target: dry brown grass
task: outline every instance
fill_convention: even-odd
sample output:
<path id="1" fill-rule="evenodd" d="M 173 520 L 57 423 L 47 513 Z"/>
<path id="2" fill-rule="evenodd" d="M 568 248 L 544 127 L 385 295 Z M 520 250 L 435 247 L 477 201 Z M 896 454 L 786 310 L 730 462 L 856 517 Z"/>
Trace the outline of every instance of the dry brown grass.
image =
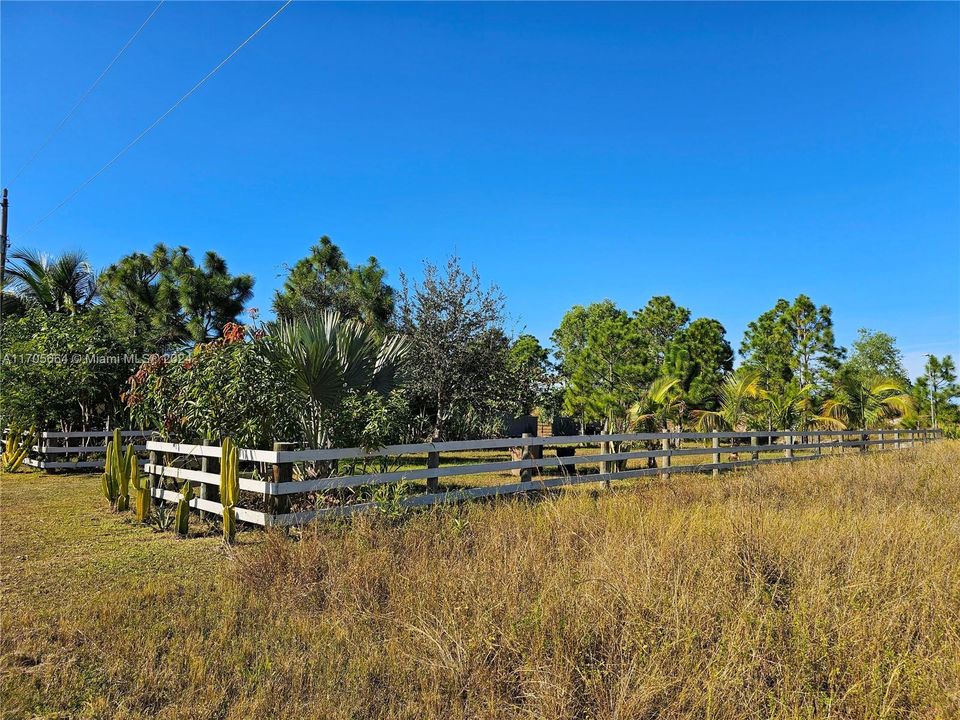
<path id="1" fill-rule="evenodd" d="M 0 682 L 7 716 L 83 717 L 550 718 L 958 718 L 960 705 L 960 442 L 946 442 L 913 451 L 845 457 L 708 478 L 678 476 L 670 486 L 645 481 L 615 492 L 563 494 L 537 502 L 505 501 L 437 510 L 392 525 L 372 516 L 310 529 L 299 539 L 249 533 L 235 556 L 226 556 L 210 537 L 176 542 L 96 509 L 94 478 L 60 478 L 77 496 L 63 522 L 79 513 L 84 527 L 100 521 L 78 550 L 61 531 L 71 562 L 50 562 L 62 549 L 45 544 L 49 529 L 22 488 L 29 482 L 55 487 L 40 475 L 3 480 L 3 673 Z M 7 572 L 23 544 L 37 555 L 43 574 L 21 560 L 19 571 Z M 95 557 L 123 555 L 124 562 L 99 563 Z M 122 554 L 138 542 L 135 559 Z"/>

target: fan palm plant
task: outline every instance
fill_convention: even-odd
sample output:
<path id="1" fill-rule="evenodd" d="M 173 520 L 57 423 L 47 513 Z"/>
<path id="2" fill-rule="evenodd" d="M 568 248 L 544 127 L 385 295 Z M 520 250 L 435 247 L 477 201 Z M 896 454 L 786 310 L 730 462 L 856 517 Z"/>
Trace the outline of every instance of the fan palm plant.
<path id="1" fill-rule="evenodd" d="M 759 373 L 741 367 L 727 376 L 720 389 L 718 410 L 697 410 L 693 412 L 697 429 L 702 432 L 725 430 L 737 431 L 746 429 L 751 419 L 754 402 L 760 397 Z"/>
<path id="2" fill-rule="evenodd" d="M 889 420 L 900 417 L 912 411 L 914 407 L 913 399 L 905 390 L 899 381 L 886 377 L 865 378 L 848 373 L 839 380 L 833 396 L 824 403 L 823 414 L 841 422 L 847 427 L 865 430 L 878 427 Z"/>
<path id="3" fill-rule="evenodd" d="M 381 340 L 373 329 L 355 320 L 344 320 L 338 312 L 328 310 L 314 317 L 280 321 L 271 327 L 265 340 L 266 351 L 271 360 L 285 372 L 293 388 L 302 397 L 301 419 L 307 442 L 316 447 L 327 447 L 329 440 L 330 416 L 337 411 L 349 393 L 374 391 L 385 395 L 399 384 L 408 346 L 406 339 L 398 335 L 388 335 Z"/>
<path id="4" fill-rule="evenodd" d="M 35 251 L 19 250 L 11 254 L 13 262 L 8 271 L 18 295 L 29 305 L 38 305 L 48 312 L 66 312 L 73 313 L 90 305 L 97 295 L 97 277 L 83 252 L 69 252 L 53 257 Z"/>

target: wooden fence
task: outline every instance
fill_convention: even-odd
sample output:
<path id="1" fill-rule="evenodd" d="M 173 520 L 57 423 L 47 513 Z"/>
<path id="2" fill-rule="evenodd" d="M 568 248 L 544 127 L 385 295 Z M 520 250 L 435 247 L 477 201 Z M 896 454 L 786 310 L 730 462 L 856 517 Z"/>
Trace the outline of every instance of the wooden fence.
<path id="1" fill-rule="evenodd" d="M 46 431 L 38 434 L 36 444 L 32 445 L 24 463 L 29 466 L 46 470 L 88 470 L 104 468 L 106 444 L 113 436 L 113 431 L 56 432 Z M 140 453 L 146 450 L 145 442 L 155 434 L 151 431 L 121 431 L 124 441 L 141 441 L 133 446 Z"/>
<path id="2" fill-rule="evenodd" d="M 399 445 L 372 450 L 356 449 L 292 450 L 279 442 L 273 450 L 239 449 L 241 498 L 236 511 L 237 520 L 262 526 L 294 526 L 322 517 L 340 517 L 377 507 L 385 501 L 414 507 L 569 486 L 659 475 L 667 480 L 673 474 L 718 472 L 765 464 L 813 460 L 843 452 L 910 448 L 942 437 L 939 430 L 874 430 L 870 431 L 667 433 L 512 438 Z M 148 441 L 149 459 L 145 469 L 153 478 L 155 499 L 174 503 L 182 498 L 179 491 L 185 481 L 200 487 L 200 495 L 189 504 L 200 511 L 223 515 L 218 499 L 220 447 Z M 405 484 L 407 488 L 390 500 L 372 497 L 378 486 Z M 497 451 L 508 459 L 496 458 Z"/>

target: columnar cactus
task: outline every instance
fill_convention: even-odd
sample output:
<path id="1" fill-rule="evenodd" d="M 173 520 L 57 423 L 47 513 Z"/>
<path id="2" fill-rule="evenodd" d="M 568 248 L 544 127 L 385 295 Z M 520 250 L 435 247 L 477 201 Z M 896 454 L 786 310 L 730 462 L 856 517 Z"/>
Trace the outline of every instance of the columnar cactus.
<path id="1" fill-rule="evenodd" d="M 101 485 L 103 493 L 111 506 L 120 509 L 119 503 L 120 487 L 120 470 L 119 466 L 121 462 L 120 453 L 120 430 L 116 429 L 112 440 L 108 441 L 105 454 L 105 465 Z"/>
<path id="2" fill-rule="evenodd" d="M 181 498 L 178 502 L 176 510 L 174 523 L 176 533 L 181 536 L 186 536 L 188 532 L 190 507 L 189 502 L 195 497 L 193 488 L 189 481 L 186 481 L 181 488 Z"/>
<path id="3" fill-rule="evenodd" d="M 4 472 L 12 473 L 17 471 L 27 455 L 30 448 L 33 444 L 34 440 L 35 430 L 31 429 L 29 433 L 23 434 L 16 426 L 10 428 L 0 459 L 0 464 Z"/>
<path id="4" fill-rule="evenodd" d="M 239 494 L 238 456 L 237 449 L 230 438 L 225 438 L 222 445 L 220 483 L 221 502 L 223 507 L 223 529 L 225 542 L 233 543 L 235 539 L 236 527 L 235 509 Z"/>
<path id="5" fill-rule="evenodd" d="M 144 523 L 148 522 L 150 516 L 151 506 L 152 487 L 148 478 L 140 478 L 138 462 L 135 455 L 131 456 L 128 461 L 129 482 L 134 487 L 134 508 L 135 516 L 138 522 Z M 132 455 L 128 451 L 128 456 Z"/>

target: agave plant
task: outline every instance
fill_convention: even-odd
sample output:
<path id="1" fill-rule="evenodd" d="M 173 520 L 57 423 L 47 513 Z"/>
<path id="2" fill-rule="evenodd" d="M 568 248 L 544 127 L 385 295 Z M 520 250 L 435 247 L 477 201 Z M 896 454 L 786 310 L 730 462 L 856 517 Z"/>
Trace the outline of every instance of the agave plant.
<path id="1" fill-rule="evenodd" d="M 326 311 L 311 318 L 280 321 L 271 327 L 265 341 L 266 351 L 272 362 L 279 366 L 303 401 L 301 420 L 307 440 L 316 447 L 324 447 L 328 444 L 329 419 L 340 407 L 349 393 L 374 391 L 386 394 L 398 384 L 408 347 L 405 337 L 390 334 L 381 340 L 372 329 L 355 320 L 344 320 L 338 312 Z"/>

